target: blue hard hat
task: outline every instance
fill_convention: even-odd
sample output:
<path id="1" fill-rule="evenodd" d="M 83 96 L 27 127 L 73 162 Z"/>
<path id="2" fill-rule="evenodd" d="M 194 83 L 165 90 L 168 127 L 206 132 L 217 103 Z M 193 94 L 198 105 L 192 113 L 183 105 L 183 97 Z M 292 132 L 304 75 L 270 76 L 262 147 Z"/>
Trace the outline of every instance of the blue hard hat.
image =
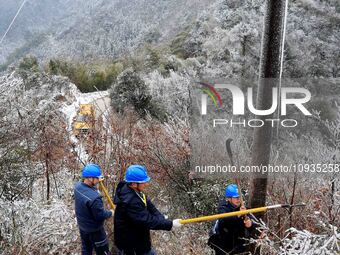
<path id="1" fill-rule="evenodd" d="M 238 188 L 236 184 L 231 184 L 227 186 L 225 190 L 225 196 L 228 198 L 236 198 L 240 197 L 240 195 L 238 191 Z"/>
<path id="2" fill-rule="evenodd" d="M 133 183 L 131 182 L 140 183 L 150 182 L 150 178 L 147 174 L 146 168 L 144 166 L 138 165 L 133 165 L 129 166 L 126 172 L 125 179 L 126 182 Z"/>
<path id="3" fill-rule="evenodd" d="M 83 168 L 82 173 L 82 177 L 84 178 L 88 178 L 92 177 L 97 178 L 103 178 L 103 176 L 101 174 L 101 170 L 99 165 L 90 163 L 92 164 L 88 164 Z"/>

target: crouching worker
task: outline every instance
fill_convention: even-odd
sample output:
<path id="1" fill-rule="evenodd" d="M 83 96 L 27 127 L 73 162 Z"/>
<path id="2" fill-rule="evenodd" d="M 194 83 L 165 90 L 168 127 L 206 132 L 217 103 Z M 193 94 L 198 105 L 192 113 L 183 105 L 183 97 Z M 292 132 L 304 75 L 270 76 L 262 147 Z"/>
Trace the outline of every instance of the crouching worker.
<path id="1" fill-rule="evenodd" d="M 149 199 L 145 195 L 143 191 L 149 184 L 150 178 L 147 174 L 146 168 L 139 165 L 132 165 L 126 170 L 125 181 L 118 184 L 114 199 L 116 206 L 114 218 L 114 237 L 115 243 L 119 251 L 118 255 L 154 255 L 156 254 L 151 245 L 150 230 L 165 230 L 169 231 L 173 228 L 178 228 L 183 224 L 180 224 L 178 219 L 172 221 L 168 220 L 160 213 Z"/>
<path id="2" fill-rule="evenodd" d="M 256 228 L 257 224 L 247 216 L 243 215 L 241 216 L 235 216 L 227 217 L 217 220 L 211 232 L 210 237 L 208 243 L 210 247 L 214 249 L 216 255 L 235 254 L 243 253 L 246 251 L 245 242 L 244 238 L 248 238 L 256 232 Z M 241 207 L 240 195 L 236 184 L 231 184 L 226 187 L 225 194 L 226 198 L 221 201 L 218 208 L 218 213 L 225 213 L 237 211 L 246 209 Z"/>
<path id="3" fill-rule="evenodd" d="M 83 168 L 82 175 L 83 181 L 75 184 L 74 192 L 75 200 L 75 209 L 82 245 L 82 255 L 92 255 L 94 249 L 97 255 L 109 255 L 109 249 L 108 242 L 104 228 L 104 220 L 113 216 L 113 211 L 103 209 L 105 208 L 101 196 L 96 187 L 102 177 L 101 170 L 99 166 L 95 164 L 88 164 Z"/>

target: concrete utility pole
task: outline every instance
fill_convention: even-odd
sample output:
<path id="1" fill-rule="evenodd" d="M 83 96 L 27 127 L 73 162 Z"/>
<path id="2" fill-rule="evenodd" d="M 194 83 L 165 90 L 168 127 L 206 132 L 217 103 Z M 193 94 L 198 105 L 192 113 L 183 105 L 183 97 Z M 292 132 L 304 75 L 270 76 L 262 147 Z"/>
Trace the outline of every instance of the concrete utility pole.
<path id="1" fill-rule="evenodd" d="M 270 108 L 272 104 L 272 88 L 279 85 L 280 66 L 281 46 L 282 41 L 283 21 L 286 0 L 266 0 L 266 10 L 265 14 L 262 41 L 259 79 L 257 96 L 256 109 L 261 110 L 265 110 Z M 265 166 L 269 164 L 272 139 L 272 128 L 269 122 L 264 121 L 265 124 L 262 128 L 254 128 L 252 152 L 252 165 L 257 166 Z M 258 173 L 253 175 L 250 187 L 250 206 L 253 208 L 264 206 L 266 201 L 267 183 L 267 175 Z M 257 119 L 261 119 L 263 120 L 272 118 L 274 114 L 267 116 L 256 116 Z"/>

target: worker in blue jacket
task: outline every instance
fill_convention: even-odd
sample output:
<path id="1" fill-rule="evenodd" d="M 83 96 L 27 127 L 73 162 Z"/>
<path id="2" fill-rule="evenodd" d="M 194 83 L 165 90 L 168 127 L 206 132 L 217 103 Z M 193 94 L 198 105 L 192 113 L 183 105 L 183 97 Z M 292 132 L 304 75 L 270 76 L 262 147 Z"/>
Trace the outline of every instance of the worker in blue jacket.
<path id="1" fill-rule="evenodd" d="M 83 181 L 76 183 L 74 188 L 75 204 L 75 211 L 82 244 L 82 255 L 92 255 L 94 249 L 97 255 L 109 255 L 109 247 L 107 237 L 103 225 L 105 220 L 113 216 L 113 211 L 105 210 L 101 195 L 99 193 L 96 187 L 102 177 L 101 170 L 99 166 L 95 164 L 88 164 L 83 168 L 82 173 Z"/>
<path id="2" fill-rule="evenodd" d="M 118 184 L 114 199 L 116 206 L 114 218 L 114 235 L 115 243 L 119 251 L 118 255 L 154 255 L 156 254 L 152 247 L 150 235 L 150 230 L 165 230 L 169 231 L 173 228 L 178 228 L 183 224 L 180 224 L 180 218 L 172 221 L 167 219 L 160 213 L 149 199 L 145 195 L 143 191 L 148 185 L 150 178 L 147 174 L 146 167 L 139 165 L 132 165 L 126 170 L 125 181 Z"/>
<path id="3" fill-rule="evenodd" d="M 210 236 L 208 243 L 210 247 L 214 249 L 216 255 L 233 254 L 238 254 L 246 252 L 246 243 L 245 238 L 249 238 L 251 236 L 256 235 L 258 225 L 255 220 L 250 214 L 246 216 L 231 216 L 220 219 L 216 221 L 212 230 Z M 246 208 L 241 206 L 240 194 L 239 194 L 237 184 L 231 184 L 226 187 L 225 192 L 225 196 L 226 198 L 221 201 L 218 208 L 218 214 L 232 212 L 242 210 L 246 210 Z"/>

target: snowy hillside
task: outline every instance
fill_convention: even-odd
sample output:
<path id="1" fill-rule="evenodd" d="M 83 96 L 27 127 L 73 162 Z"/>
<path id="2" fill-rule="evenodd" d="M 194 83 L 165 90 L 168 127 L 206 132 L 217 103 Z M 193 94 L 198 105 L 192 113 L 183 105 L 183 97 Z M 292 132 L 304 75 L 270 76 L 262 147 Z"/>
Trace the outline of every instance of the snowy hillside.
<path id="1" fill-rule="evenodd" d="M 35 55 L 44 63 L 53 58 L 90 63 L 102 59 L 110 60 L 129 55 L 133 57 L 133 53 L 143 48 L 147 43 L 161 48 L 163 54 L 169 52 L 183 58 L 194 57 L 208 69 L 201 74 L 207 76 L 240 76 L 252 79 L 257 77 L 264 5 L 262 1 L 210 1 L 184 1 L 180 0 L 164 1 L 135 0 L 131 1 L 116 0 L 112 1 L 88 1 L 84 3 L 62 0 L 42 3 L 34 0 L 29 0 L 3 42 L 0 46 L 0 62 L 6 66 L 29 54 Z M 337 77 L 339 72 L 339 56 L 337 34 L 340 30 L 339 25 L 340 16 L 334 0 L 327 1 L 296 1 L 289 2 L 287 18 L 286 55 L 284 75 L 290 77 L 318 76 Z M 1 10 L 10 10 L 12 14 L 17 6 L 13 4 Z M 11 15 L 7 14 L 1 19 L 9 24 Z M 34 15 L 32 20 L 32 12 L 42 12 L 42 15 Z M 2 32 L 6 27 L 3 22 Z M 306 67 L 303 71 L 302 66 Z"/>
<path id="2" fill-rule="evenodd" d="M 113 58 L 135 49 L 147 41 L 156 42 L 163 41 L 176 33 L 195 20 L 197 14 L 208 7 L 211 0 L 199 1 L 184 1 L 180 0 L 170 1 L 148 1 L 144 0 L 124 1 L 120 0 L 108 1 L 73 1 L 63 0 L 40 3 L 35 0 L 28 0 L 27 4 L 22 8 L 22 12 L 14 28 L 10 32 L 1 46 L 2 49 L 0 59 L 2 63 L 11 52 L 20 47 L 25 54 L 32 53 L 43 59 L 49 59 L 54 57 L 71 59 L 86 60 L 96 57 L 105 58 Z M 1 31 L 5 29 L 5 22 L 9 24 L 11 15 L 6 15 L 3 19 Z M 12 5 L 0 10 L 9 10 L 13 13 L 17 5 Z M 21 35 L 26 33 L 31 34 L 24 39 Z M 35 18 L 31 19 L 33 11 Z M 41 15 L 36 14 L 41 11 Z"/>
<path id="3" fill-rule="evenodd" d="M 241 179 L 240 186 L 246 206 L 254 208 L 252 201 L 261 200 L 261 205 L 298 204 L 305 206 L 284 207 L 266 211 L 258 228 L 260 234 L 241 239 L 260 248 L 262 255 L 313 255 L 340 254 L 340 198 L 339 171 L 340 153 L 340 105 L 339 60 L 340 7 L 337 0 L 304 0 L 288 1 L 284 51 L 278 43 L 273 48 L 283 56 L 282 69 L 283 81 L 310 91 L 311 99 L 304 105 L 313 115 L 301 115 L 301 108 L 292 106 L 284 117 L 297 119 L 298 126 L 290 128 L 281 126 L 266 130 L 273 134 L 254 144 L 255 131 L 262 127 L 242 126 L 242 122 L 257 121 L 250 110 L 249 87 L 258 95 L 271 90 L 254 88 L 258 85 L 263 30 L 263 22 L 266 9 L 262 0 L 46 0 L 0 0 L 0 36 L 4 34 L 20 5 L 22 9 L 0 46 L 0 204 L 0 255 L 80 254 L 81 242 L 74 211 L 74 184 L 79 180 L 84 165 L 90 162 L 100 165 L 109 194 L 114 196 L 118 183 L 123 180 L 129 165 L 140 164 L 145 166 L 152 180 L 145 192 L 162 214 L 172 219 L 185 219 L 216 214 L 220 200 L 231 202 L 225 194 L 226 186 L 235 181 L 236 176 L 194 174 L 195 156 L 199 162 L 219 162 L 234 167 L 253 166 L 254 158 L 263 148 L 269 163 L 275 166 L 317 166 L 321 164 L 334 171 L 326 173 L 271 175 L 261 183 L 251 174 Z M 191 223 L 168 232 L 152 231 L 152 244 L 158 255 L 210 255 L 214 253 L 208 242 L 213 221 Z M 248 102 L 244 115 L 232 113 L 234 101 L 231 92 L 217 96 L 197 86 L 202 81 L 231 81 L 236 79 Z M 75 136 L 74 126 L 79 104 L 94 104 L 96 117 L 87 122 L 84 134 Z M 196 91 L 209 94 L 209 116 L 202 116 L 196 107 L 201 107 L 201 97 L 196 101 Z M 238 126 L 209 129 L 215 114 L 230 122 L 239 120 Z M 104 223 L 111 249 L 114 255 L 113 220 Z M 269 93 L 257 101 L 272 102 Z M 267 63 L 270 68 L 281 61 L 277 58 Z M 231 149 L 226 148 L 226 142 L 233 140 Z M 80 125 L 87 116 L 79 116 Z M 202 131 L 196 129 L 202 119 Z M 104 208 L 109 208 L 105 197 Z M 223 101 L 218 107 L 216 99 Z M 216 142 L 210 138 L 216 135 Z"/>
<path id="4" fill-rule="evenodd" d="M 60 159 L 59 154 L 66 154 L 73 150 L 81 158 L 85 158 L 84 149 L 73 136 L 71 124 L 77 112 L 80 103 L 91 103 L 95 100 L 104 96 L 104 92 L 81 94 L 76 86 L 63 77 L 54 76 L 52 77 L 28 73 L 25 81 L 15 71 L 0 78 L 0 86 L 1 114 L 2 122 L 0 129 L 2 136 L 2 147 L 0 151 L 1 162 L 8 160 L 15 160 L 21 158 L 24 162 L 16 162 L 16 166 L 8 169 L 3 169 L 3 175 L 1 179 L 2 195 L 9 200 L 4 201 L 0 199 L 5 210 L 1 210 L 0 215 L 2 219 L 1 230 L 1 238 L 15 242 L 18 238 L 31 253 L 35 250 L 39 254 L 44 254 L 64 251 L 66 253 L 73 245 L 76 249 L 78 240 L 76 222 L 74 216 L 72 195 L 73 179 L 79 173 L 70 171 L 72 162 L 67 163 L 67 158 L 62 159 L 63 163 L 59 164 L 51 163 L 50 167 L 56 167 L 58 171 L 49 173 L 57 179 L 51 185 L 52 203 L 45 203 L 41 198 L 41 192 L 44 193 L 44 176 L 49 169 L 46 169 L 47 165 L 43 163 L 45 156 L 40 154 L 51 150 L 54 160 Z M 15 223 L 18 227 L 10 235 L 6 230 L 13 228 L 13 222 L 10 218 L 13 212 L 15 216 Z M 15 254 L 18 252 L 10 247 L 3 253 L 4 246 L 0 245 L 0 254 L 6 254 L 10 251 Z M 33 160 L 29 163 L 25 160 L 27 151 Z M 28 193 L 32 195 L 30 200 L 21 200 L 22 196 L 26 196 Z M 49 145 L 42 145 L 47 138 Z M 27 185 L 32 185 L 32 188 L 27 190 Z M 72 143 L 77 144 L 72 150 Z M 22 179 L 18 182 L 18 178 Z"/>

